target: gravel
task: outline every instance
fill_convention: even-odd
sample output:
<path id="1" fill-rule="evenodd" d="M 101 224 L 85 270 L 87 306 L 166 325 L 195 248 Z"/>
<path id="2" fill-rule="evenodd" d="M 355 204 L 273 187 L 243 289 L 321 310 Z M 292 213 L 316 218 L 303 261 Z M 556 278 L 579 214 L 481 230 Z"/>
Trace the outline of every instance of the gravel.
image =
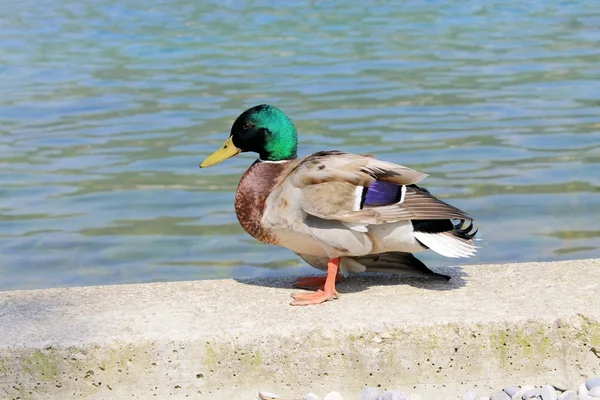
<path id="1" fill-rule="evenodd" d="M 567 390 L 569 391 L 566 391 L 559 396 L 558 400 L 577 400 L 579 399 L 577 394 L 578 393 L 572 390 Z"/>
<path id="2" fill-rule="evenodd" d="M 541 390 L 540 392 L 540 396 L 542 400 L 557 400 L 558 396 L 556 390 L 553 386 L 549 385 L 544 385 Z"/>
<path id="3" fill-rule="evenodd" d="M 541 390 L 540 388 L 536 388 L 534 387 L 524 392 L 521 397 L 524 400 L 532 399 L 537 397 L 540 394 Z"/>
<path id="4" fill-rule="evenodd" d="M 530 385 L 516 386 L 508 386 L 500 390 L 496 390 L 490 393 L 479 393 L 479 395 L 474 391 L 470 391 L 457 395 L 456 400 L 572 400 L 600 400 L 600 377 L 591 377 L 581 384 L 577 390 L 561 388 L 552 385 L 534 386 Z M 419 400 L 423 398 L 417 393 L 407 393 L 397 390 L 382 391 L 373 387 L 368 387 L 363 390 L 360 400 Z M 295 398 L 281 398 L 276 395 L 262 392 L 256 399 L 263 400 L 322 400 L 319 396 L 311 392 L 301 399 Z M 342 396 L 336 392 L 329 392 L 323 398 L 323 400 L 343 400 Z"/>
<path id="5" fill-rule="evenodd" d="M 511 396 L 509 396 L 506 392 L 497 390 L 493 392 L 490 397 L 490 400 L 511 400 Z"/>
<path id="6" fill-rule="evenodd" d="M 589 379 L 585 382 L 585 385 L 588 391 L 591 391 L 593 387 L 597 387 L 600 386 L 600 378 L 598 377 L 594 377 Z"/>
<path id="7" fill-rule="evenodd" d="M 404 392 L 396 391 L 385 391 L 381 397 L 381 400 L 406 400 L 407 398 L 406 394 Z"/>
<path id="8" fill-rule="evenodd" d="M 522 389 L 518 386 L 514 385 L 511 386 L 506 387 L 502 390 L 510 397 L 508 398 L 512 398 L 514 395 Z"/>
<path id="9" fill-rule="evenodd" d="M 590 389 L 588 394 L 593 397 L 600 398 L 600 386 L 596 386 Z"/>

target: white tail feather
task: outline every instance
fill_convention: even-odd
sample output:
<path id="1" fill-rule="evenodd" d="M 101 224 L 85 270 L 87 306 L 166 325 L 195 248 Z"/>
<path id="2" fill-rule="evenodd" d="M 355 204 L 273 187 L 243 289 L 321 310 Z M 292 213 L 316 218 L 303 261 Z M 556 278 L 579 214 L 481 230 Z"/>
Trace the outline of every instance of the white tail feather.
<path id="1" fill-rule="evenodd" d="M 446 232 L 438 233 L 413 232 L 415 238 L 432 250 L 444 256 L 452 258 L 468 258 L 474 255 L 477 247 Z"/>

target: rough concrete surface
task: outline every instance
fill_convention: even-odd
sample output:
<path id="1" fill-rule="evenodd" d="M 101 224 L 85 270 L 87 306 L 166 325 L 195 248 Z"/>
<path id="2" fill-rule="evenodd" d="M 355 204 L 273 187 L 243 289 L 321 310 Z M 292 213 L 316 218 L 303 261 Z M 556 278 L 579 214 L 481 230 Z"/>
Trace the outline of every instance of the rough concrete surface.
<path id="1" fill-rule="evenodd" d="M 511 384 L 537 384 L 546 383 L 574 387 L 586 378 L 600 373 L 600 274 L 600 260 L 473 266 L 441 271 L 454 277 L 449 283 L 397 276 L 354 276 L 339 284 L 340 299 L 317 306 L 289 307 L 292 279 L 224 280 L 0 292 L 0 398 L 5 399 L 148 399 L 153 398 L 252 399 L 260 388 L 287 398 L 301 398 L 305 393 L 339 391 L 346 400 L 357 399 L 365 385 L 420 393 L 423 399 L 445 399 L 473 389 L 482 395 Z"/>

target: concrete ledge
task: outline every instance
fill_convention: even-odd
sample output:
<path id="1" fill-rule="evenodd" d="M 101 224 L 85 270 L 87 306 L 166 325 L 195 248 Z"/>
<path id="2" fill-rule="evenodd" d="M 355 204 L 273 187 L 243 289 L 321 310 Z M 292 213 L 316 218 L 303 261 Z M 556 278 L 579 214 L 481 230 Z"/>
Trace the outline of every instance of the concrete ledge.
<path id="1" fill-rule="evenodd" d="M 585 378 L 600 374 L 600 286 L 600 259 L 562 262 L 472 266 L 441 271 L 455 277 L 448 283 L 413 278 L 382 276 L 355 276 L 340 284 L 341 299 L 318 306 L 289 307 L 292 279 L 225 280 L 0 292 L 0 398 L 43 399 L 85 398 L 89 399 L 158 398 L 253 399 L 259 388 L 294 399 L 310 392 L 338 391 L 347 399 L 356 399 L 365 385 L 416 392 L 429 399 L 444 399 L 474 388 L 482 393 L 511 384 L 551 384 L 575 387 Z"/>

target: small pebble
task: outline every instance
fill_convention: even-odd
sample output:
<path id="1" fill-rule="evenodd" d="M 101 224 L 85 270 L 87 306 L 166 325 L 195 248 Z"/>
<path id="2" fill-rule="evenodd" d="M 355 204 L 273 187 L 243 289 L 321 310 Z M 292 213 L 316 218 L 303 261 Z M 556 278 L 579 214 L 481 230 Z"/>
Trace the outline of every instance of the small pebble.
<path id="1" fill-rule="evenodd" d="M 385 391 L 381 397 L 382 400 L 406 400 L 406 394 L 402 392 L 398 391 Z"/>
<path id="2" fill-rule="evenodd" d="M 588 398 L 588 394 L 589 392 L 584 382 L 583 384 L 581 384 L 578 390 L 578 395 L 580 400 L 587 400 Z"/>
<path id="3" fill-rule="evenodd" d="M 578 400 L 578 396 L 576 392 L 572 390 L 568 390 L 564 392 L 558 397 L 558 400 Z"/>
<path id="4" fill-rule="evenodd" d="M 540 395 L 542 400 L 557 400 L 557 395 L 556 391 L 554 387 L 550 385 L 544 385 L 540 391 Z"/>
<path id="5" fill-rule="evenodd" d="M 280 397 L 277 395 L 272 393 L 266 392 L 259 392 L 258 395 L 258 399 L 261 400 L 266 400 L 277 399 Z"/>
<path id="6" fill-rule="evenodd" d="M 492 392 L 491 396 L 478 397 L 475 391 L 469 391 L 464 393 L 460 398 L 462 400 L 600 400 L 600 377 L 593 377 L 588 379 L 578 387 L 578 390 L 569 390 L 548 384 L 541 387 L 537 387 L 530 385 L 525 385 L 521 387 L 514 385 L 508 386 L 501 390 L 496 390 Z M 416 393 L 412 393 L 407 396 L 405 393 L 397 390 L 389 390 L 385 392 L 380 392 L 377 388 L 371 387 L 367 387 L 363 389 L 362 400 L 422 400 L 421 394 Z M 283 400 L 278 395 L 265 392 L 259 392 L 259 400 Z M 334 392 L 330 392 L 325 396 L 323 400 L 343 400 L 341 394 Z M 306 400 L 319 400 L 319 396 L 313 393 L 309 393 L 301 399 Z"/>
<path id="7" fill-rule="evenodd" d="M 523 389 L 519 389 L 511 398 L 511 400 L 522 400 L 522 395 L 524 392 L 524 390 Z"/>
<path id="8" fill-rule="evenodd" d="M 528 390 L 523 392 L 522 397 L 523 400 L 528 400 L 526 399 L 534 398 L 539 395 L 541 390 L 538 388 L 534 388 L 536 387 L 529 389 Z"/>
<path id="9" fill-rule="evenodd" d="M 495 391 L 491 394 L 490 399 L 493 400 L 511 400 L 511 396 L 510 396 L 506 393 L 503 391 Z"/>
<path id="10" fill-rule="evenodd" d="M 380 400 L 380 394 L 379 390 L 373 387 L 367 387 L 363 390 L 362 399 L 365 400 Z"/>
<path id="11" fill-rule="evenodd" d="M 524 385 L 526 386 L 522 386 L 511 398 L 513 400 L 522 400 L 523 398 L 523 394 L 529 390 L 534 388 L 534 386 L 528 385 Z"/>
<path id="12" fill-rule="evenodd" d="M 342 396 L 339 393 L 335 392 L 329 392 L 324 398 L 324 400 L 343 400 Z"/>
<path id="13" fill-rule="evenodd" d="M 520 390 L 519 386 L 516 386 L 512 385 L 514 386 L 509 386 L 504 388 L 503 391 L 511 398 Z"/>
<path id="14" fill-rule="evenodd" d="M 592 377 L 594 378 L 590 378 L 584 383 L 589 392 L 593 387 L 600 386 L 600 378 L 598 377 Z"/>
<path id="15" fill-rule="evenodd" d="M 475 392 L 474 391 L 471 391 L 464 393 L 461 398 L 461 400 L 477 400 L 477 396 Z"/>
<path id="16" fill-rule="evenodd" d="M 564 392 L 568 390 L 568 388 L 563 385 L 550 384 L 551 387 L 552 385 L 554 389 L 559 392 Z"/>

